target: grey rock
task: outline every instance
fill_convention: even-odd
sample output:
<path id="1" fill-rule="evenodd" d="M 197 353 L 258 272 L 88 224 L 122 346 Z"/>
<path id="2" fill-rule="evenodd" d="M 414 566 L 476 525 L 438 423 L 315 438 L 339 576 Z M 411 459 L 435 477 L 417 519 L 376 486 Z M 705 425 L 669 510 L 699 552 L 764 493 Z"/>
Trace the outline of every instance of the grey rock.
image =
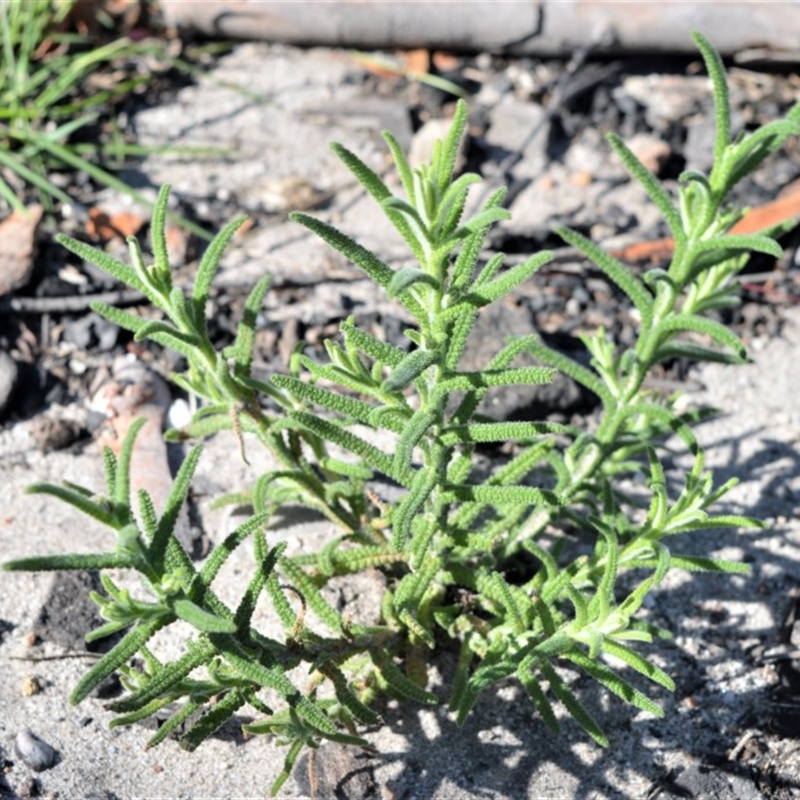
<path id="1" fill-rule="evenodd" d="M 583 207 L 586 200 L 586 191 L 570 182 L 567 172 L 562 165 L 552 165 L 542 179 L 531 181 L 513 200 L 510 207 L 511 219 L 503 222 L 498 228 L 502 235 L 532 237 L 545 235 L 556 222 L 564 222 Z"/>
<path id="2" fill-rule="evenodd" d="M 79 437 L 81 433 L 81 426 L 77 421 L 47 414 L 40 414 L 33 418 L 27 426 L 28 431 L 34 440 L 37 447 L 42 453 L 63 449 L 73 444 Z"/>
<path id="3" fill-rule="evenodd" d="M 623 104 L 632 100 L 647 110 L 645 116 L 648 124 L 656 130 L 661 130 L 671 123 L 685 118 L 700 111 L 709 98 L 709 82 L 706 76 L 688 76 L 657 74 L 634 75 L 627 78 L 612 93 L 616 102 Z"/>
<path id="4" fill-rule="evenodd" d="M 112 349 L 116 344 L 119 334 L 119 328 L 103 318 L 95 312 L 91 312 L 76 319 L 65 322 L 64 340 L 80 349 L 87 349 L 96 345 L 101 351 L 106 352 Z"/>
<path id="5" fill-rule="evenodd" d="M 668 782 L 657 796 L 663 800 L 676 800 L 688 797 L 710 800 L 727 800 L 732 797 L 741 800 L 762 800 L 766 796 L 760 792 L 746 770 L 733 764 L 728 765 L 728 768 L 709 767 L 695 762 L 673 780 Z"/>
<path id="6" fill-rule="evenodd" d="M 54 766 L 58 759 L 58 753 L 54 748 L 39 738 L 26 728 L 18 732 L 15 741 L 15 752 L 29 768 L 37 772 L 41 772 Z"/>
<path id="7" fill-rule="evenodd" d="M 518 178 L 530 178 L 540 175 L 547 163 L 547 144 L 550 125 L 545 110 L 540 106 L 533 103 L 520 101 L 512 97 L 508 97 L 491 110 L 491 125 L 484 140 L 490 147 L 498 150 L 496 161 L 502 162 L 504 158 L 517 153 L 522 154 L 522 160 L 514 167 L 514 175 Z"/>

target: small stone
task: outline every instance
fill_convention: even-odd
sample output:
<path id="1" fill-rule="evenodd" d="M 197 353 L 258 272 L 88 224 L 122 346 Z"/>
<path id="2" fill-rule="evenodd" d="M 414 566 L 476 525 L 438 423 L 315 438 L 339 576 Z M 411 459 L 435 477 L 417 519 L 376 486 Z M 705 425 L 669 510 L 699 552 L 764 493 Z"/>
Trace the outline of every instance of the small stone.
<path id="1" fill-rule="evenodd" d="M 579 188 L 586 188 L 593 182 L 593 173 L 589 170 L 582 170 L 572 174 L 569 179 L 573 185 Z"/>
<path id="2" fill-rule="evenodd" d="M 494 107 L 491 113 L 491 125 L 485 137 L 486 143 L 491 148 L 496 148 L 493 158 L 499 162 L 511 154 L 522 155 L 522 160 L 515 166 L 515 177 L 536 179 L 542 175 L 549 161 L 547 147 L 550 124 L 544 109 L 539 105 L 529 102 L 524 102 L 508 97 Z"/>
<path id="3" fill-rule="evenodd" d="M 54 748 L 40 739 L 27 729 L 23 729 L 17 734 L 15 742 L 15 752 L 24 763 L 31 769 L 37 772 L 46 770 L 54 766 L 58 759 L 58 753 Z"/>
<path id="4" fill-rule="evenodd" d="M 0 350 L 0 418 L 4 415 L 10 400 L 18 381 L 19 370 L 15 361 L 7 352 Z"/>
<path id="5" fill-rule="evenodd" d="M 658 137 L 641 131 L 625 142 L 627 146 L 649 171 L 657 175 L 669 158 L 672 152 L 669 144 Z"/>
<path id="6" fill-rule="evenodd" d="M 0 223 L 0 296 L 25 286 L 29 281 L 33 272 L 36 249 L 36 230 L 43 214 L 43 207 L 35 205 L 21 211 L 15 211 Z"/>
<path id="7" fill-rule="evenodd" d="M 28 675 L 23 680 L 21 691 L 22 695 L 28 697 L 33 696 L 41 692 L 44 687 L 44 683 L 38 676 L 32 675 Z"/>
<path id="8" fill-rule="evenodd" d="M 329 195 L 315 187 L 307 179 L 297 176 L 278 178 L 268 174 L 254 180 L 247 190 L 241 193 L 240 200 L 249 211 L 260 211 L 272 214 L 277 214 L 295 210 L 309 210 L 317 208 L 329 199 Z"/>
<path id="9" fill-rule="evenodd" d="M 28 775 L 22 782 L 17 789 L 17 794 L 20 800 L 28 800 L 41 796 L 41 788 L 38 780 Z"/>
<path id="10" fill-rule="evenodd" d="M 80 425 L 76 422 L 69 420 L 42 414 L 33 419 L 28 425 L 28 430 L 40 452 L 45 453 L 66 448 L 72 444 L 79 438 L 81 431 Z"/>
<path id="11" fill-rule="evenodd" d="M 646 109 L 646 120 L 650 126 L 660 130 L 701 110 L 708 99 L 708 79 L 704 76 L 691 76 L 660 74 L 653 73 L 645 76 L 633 75 L 625 79 L 620 86 L 612 91 L 612 95 L 618 103 L 630 97 Z"/>

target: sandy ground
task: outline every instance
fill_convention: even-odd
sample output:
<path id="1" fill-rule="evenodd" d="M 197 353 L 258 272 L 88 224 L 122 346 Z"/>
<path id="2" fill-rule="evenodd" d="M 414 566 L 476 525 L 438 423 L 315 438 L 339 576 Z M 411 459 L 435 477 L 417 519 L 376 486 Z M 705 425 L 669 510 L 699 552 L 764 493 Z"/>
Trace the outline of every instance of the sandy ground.
<path id="1" fill-rule="evenodd" d="M 742 368 L 710 366 L 694 373 L 687 399 L 726 408 L 728 413 L 698 429 L 720 481 L 734 475 L 742 479 L 733 496 L 737 509 L 771 520 L 770 528 L 758 533 L 717 532 L 689 545 L 694 550 L 745 559 L 753 568 L 746 577 L 671 574 L 651 603 L 650 615 L 677 633 L 674 641 L 658 645 L 659 657 L 679 683 L 675 696 L 660 696 L 668 717 L 661 722 L 641 713 L 631 718 L 623 707 L 587 686 L 583 696 L 603 721 L 613 743 L 607 752 L 593 746 L 567 722 L 562 738 L 551 738 L 512 685 L 484 697 L 464 729 L 457 729 L 445 710 L 386 709 L 387 726 L 369 736 L 382 754 L 372 757 L 325 745 L 314 768 L 317 796 L 419 798 L 668 797 L 672 780 L 712 762 L 719 797 L 760 796 L 747 774 L 725 758 L 743 737 L 766 730 L 769 712 L 765 691 L 774 680 L 771 668 L 754 663 L 752 649 L 773 647 L 791 590 L 800 582 L 800 529 L 793 518 L 800 475 L 795 447 L 800 430 L 796 401 L 799 375 L 792 365 L 800 339 L 800 313 L 792 312 L 782 338 L 751 343 L 755 362 Z M 29 656 L 65 654 L 52 643 L 28 649 L 26 639 L 55 578 L 42 574 L 5 574 L 0 593 L 0 616 L 7 631 L 0 647 L 0 737 L 8 785 L 18 793 L 30 772 L 14 753 L 14 736 L 26 726 L 58 750 L 59 763 L 39 776 L 42 791 L 64 798 L 261 797 L 280 769 L 282 750 L 263 738 L 244 742 L 232 728 L 188 756 L 171 740 L 152 752 L 142 749 L 148 733 L 140 727 L 108 730 L 110 715 L 96 698 L 71 708 L 66 697 L 86 666 L 85 658 L 32 661 Z M 22 489 L 33 480 L 67 478 L 101 486 L 101 463 L 93 446 L 80 455 L 59 452 L 41 455 L 21 424 L 0 436 L 0 479 L 5 491 L 0 546 L 3 558 L 104 547 L 106 534 L 54 500 L 22 496 Z M 204 454 L 198 479 L 201 488 L 212 482 L 234 485 L 243 477 L 227 456 L 232 443 L 218 437 Z M 325 532 L 308 523 L 282 531 L 293 547 Z M 234 592 L 248 566 L 248 552 L 241 551 L 226 574 L 226 586 Z M 305 769 L 283 789 L 285 797 L 305 796 L 311 789 Z M 203 521 L 212 535 L 226 520 L 206 514 Z M 41 691 L 26 697 L 23 686 L 36 677 Z M 166 650 L 179 647 L 179 640 L 164 640 Z M 774 736 L 764 745 L 783 752 Z"/>

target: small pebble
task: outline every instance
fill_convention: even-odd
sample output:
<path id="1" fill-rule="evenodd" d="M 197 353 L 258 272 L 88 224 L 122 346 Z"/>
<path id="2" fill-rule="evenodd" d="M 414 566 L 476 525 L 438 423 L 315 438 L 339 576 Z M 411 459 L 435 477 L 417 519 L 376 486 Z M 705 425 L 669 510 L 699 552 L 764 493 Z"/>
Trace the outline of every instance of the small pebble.
<path id="1" fill-rule="evenodd" d="M 33 675 L 29 675 L 24 678 L 21 690 L 22 695 L 28 697 L 38 694 L 44 687 L 42 680 L 37 676 Z"/>
<path id="2" fill-rule="evenodd" d="M 29 768 L 37 772 L 47 770 L 55 764 L 57 759 L 57 751 L 48 744 L 44 742 L 27 729 L 23 729 L 17 735 L 15 743 L 15 752 Z"/>
<path id="3" fill-rule="evenodd" d="M 17 793 L 20 799 L 21 800 L 30 800 L 33 798 L 39 797 L 41 793 L 41 788 L 38 780 L 28 775 L 17 789 Z"/>

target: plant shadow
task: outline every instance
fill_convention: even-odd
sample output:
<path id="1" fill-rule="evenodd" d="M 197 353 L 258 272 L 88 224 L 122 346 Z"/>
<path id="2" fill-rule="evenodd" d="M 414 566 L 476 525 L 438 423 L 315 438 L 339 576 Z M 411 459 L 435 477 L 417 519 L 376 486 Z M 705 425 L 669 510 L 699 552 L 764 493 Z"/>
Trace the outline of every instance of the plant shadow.
<path id="1" fill-rule="evenodd" d="M 687 573 L 653 594 L 647 613 L 649 622 L 673 633 L 673 638 L 638 647 L 676 680 L 676 691 L 672 694 L 624 668 L 620 673 L 664 708 L 665 720 L 629 708 L 591 679 L 572 670 L 565 671 L 581 701 L 600 724 L 611 742 L 607 751 L 598 746 L 565 714 L 560 736 L 554 736 L 543 724 L 521 687 L 509 681 L 484 692 L 462 728 L 446 710 L 447 697 L 440 693 L 441 707 L 431 710 L 391 704 L 384 710 L 388 733 L 374 735 L 382 755 L 356 754 L 347 759 L 323 756 L 323 751 L 342 748 L 325 742 L 317 754 L 317 777 L 310 782 L 308 757 L 300 760 L 294 779 L 308 796 L 352 798 L 389 796 L 393 798 L 566 797 L 640 798 L 645 797 L 764 797 L 762 791 L 792 792 L 800 787 L 800 780 L 754 756 L 743 757 L 744 743 L 758 741 L 763 752 L 797 736 L 795 723 L 800 711 L 800 649 L 790 649 L 791 628 L 799 614 L 800 536 L 789 523 L 800 510 L 800 493 L 790 488 L 800 477 L 800 455 L 792 445 L 753 427 L 707 446 L 717 486 L 734 477 L 759 486 L 719 505 L 718 511 L 776 520 L 764 531 L 713 530 L 669 543 L 675 550 L 704 554 L 738 548 L 738 558 L 752 566 L 749 574 Z M 446 652 L 431 659 L 446 686 L 452 682 L 455 654 Z"/>

